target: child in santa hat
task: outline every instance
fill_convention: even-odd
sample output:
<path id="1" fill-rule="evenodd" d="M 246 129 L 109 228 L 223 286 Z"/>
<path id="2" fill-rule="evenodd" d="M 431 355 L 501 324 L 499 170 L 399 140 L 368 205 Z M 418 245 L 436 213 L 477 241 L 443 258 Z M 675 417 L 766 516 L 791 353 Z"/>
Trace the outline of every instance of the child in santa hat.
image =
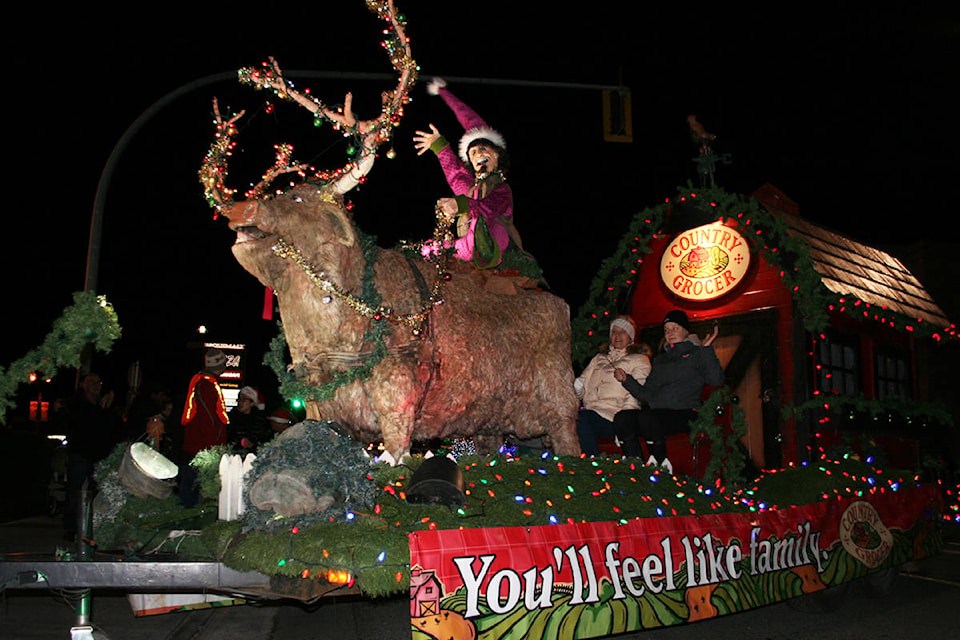
<path id="1" fill-rule="evenodd" d="M 265 402 L 262 393 L 254 387 L 244 386 L 239 391 L 236 406 L 229 412 L 230 426 L 228 442 L 245 450 L 255 450 L 257 446 L 269 440 L 273 434 L 269 424 L 264 414 Z"/>

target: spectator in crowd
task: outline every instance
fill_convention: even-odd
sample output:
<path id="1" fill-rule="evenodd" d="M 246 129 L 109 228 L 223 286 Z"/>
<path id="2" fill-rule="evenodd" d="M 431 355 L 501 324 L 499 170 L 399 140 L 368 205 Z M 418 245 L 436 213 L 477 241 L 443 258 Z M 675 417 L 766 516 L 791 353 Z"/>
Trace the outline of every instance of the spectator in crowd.
<path id="1" fill-rule="evenodd" d="M 264 412 L 265 404 L 263 396 L 255 387 L 245 386 L 239 390 L 236 406 L 229 412 L 230 425 L 229 430 L 228 443 L 245 451 L 255 451 L 257 446 L 271 439 L 274 434 L 269 422 Z"/>
<path id="2" fill-rule="evenodd" d="M 219 380 L 226 368 L 226 356 L 222 350 L 212 348 L 204 355 L 204 368 L 191 378 L 181 419 L 183 427 L 183 439 L 182 450 L 184 457 L 180 466 L 180 502 L 187 507 L 195 506 L 199 501 L 200 496 L 196 485 L 197 473 L 188 463 L 198 452 L 227 442 L 227 427 L 229 420 Z"/>
<path id="3" fill-rule="evenodd" d="M 165 403 L 170 400 L 170 392 L 168 388 L 159 384 L 152 384 L 136 395 L 127 410 L 124 432 L 124 439 L 131 442 L 143 439 L 149 421 L 163 410 Z"/>
<path id="4" fill-rule="evenodd" d="M 122 424 L 120 416 L 112 410 L 113 391 L 103 392 L 103 381 L 97 373 L 89 373 L 82 378 L 76 394 L 64 403 L 56 418 L 62 422 L 67 439 L 67 465 L 66 498 L 64 513 L 64 527 L 67 538 L 72 538 L 83 527 L 79 520 L 84 489 L 88 489 L 91 500 L 97 488 L 94 476 L 96 464 L 109 455 L 122 439 Z"/>

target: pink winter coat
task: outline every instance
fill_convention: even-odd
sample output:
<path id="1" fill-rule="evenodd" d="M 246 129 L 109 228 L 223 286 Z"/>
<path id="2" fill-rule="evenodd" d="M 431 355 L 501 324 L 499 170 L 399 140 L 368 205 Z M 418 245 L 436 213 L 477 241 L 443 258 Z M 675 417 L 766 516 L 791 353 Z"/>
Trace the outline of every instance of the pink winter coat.
<path id="1" fill-rule="evenodd" d="M 477 197 L 474 177 L 457 156 L 448 144 L 435 151 L 449 186 L 457 198 L 462 213 L 467 213 L 470 219 L 468 233 L 455 241 L 456 257 L 464 261 L 471 261 L 474 256 L 474 233 L 478 216 L 484 216 L 490 232 L 502 251 L 506 250 L 509 243 L 509 235 L 504 223 L 504 217 L 513 217 L 512 191 L 506 182 L 500 182 L 481 197 Z"/>

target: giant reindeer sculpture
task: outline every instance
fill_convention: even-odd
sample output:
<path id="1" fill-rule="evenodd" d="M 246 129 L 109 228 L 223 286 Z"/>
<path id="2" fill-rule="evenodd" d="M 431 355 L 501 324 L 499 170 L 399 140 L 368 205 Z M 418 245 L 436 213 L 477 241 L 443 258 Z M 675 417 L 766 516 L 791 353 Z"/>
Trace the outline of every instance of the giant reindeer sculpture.
<path id="1" fill-rule="evenodd" d="M 362 151 L 339 170 L 318 172 L 290 161 L 291 147 L 279 144 L 276 164 L 242 202 L 233 202 L 233 191 L 225 187 L 226 163 L 240 114 L 224 120 L 215 104 L 217 137 L 200 172 L 208 200 L 238 234 L 232 252 L 243 267 L 276 292 L 296 380 L 321 391 L 308 404 L 308 418 L 335 421 L 364 443 L 380 440 L 396 460 L 409 451 L 412 441 L 454 436 L 473 436 L 480 451 L 491 451 L 508 433 L 520 438 L 548 435 L 557 454 L 580 454 L 574 423 L 577 409 L 570 355 L 569 307 L 562 299 L 545 292 L 527 289 L 513 296 L 485 291 L 481 274 L 428 261 L 417 256 L 366 245 L 343 204 L 343 194 L 366 178 L 379 146 L 389 139 L 401 117 L 417 72 L 403 25 L 391 1 L 367 0 L 367 6 L 390 24 L 384 44 L 399 75 L 397 88 L 383 94 L 381 114 L 374 120 L 358 121 L 353 114 L 349 93 L 341 110 L 330 109 L 313 96 L 295 90 L 272 59 L 261 68 L 241 70 L 241 79 L 301 105 L 358 138 Z M 277 176 L 294 172 L 304 181 L 282 192 L 268 193 L 269 183 Z"/>

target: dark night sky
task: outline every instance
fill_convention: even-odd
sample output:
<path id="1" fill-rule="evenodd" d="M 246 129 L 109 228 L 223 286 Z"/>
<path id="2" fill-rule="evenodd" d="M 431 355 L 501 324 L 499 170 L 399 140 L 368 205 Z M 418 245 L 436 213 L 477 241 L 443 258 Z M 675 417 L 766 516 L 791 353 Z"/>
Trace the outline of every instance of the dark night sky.
<path id="1" fill-rule="evenodd" d="M 461 132 L 439 99 L 425 96 L 425 79 L 433 75 L 464 79 L 450 87 L 506 136 L 512 157 L 517 224 L 554 288 L 576 312 L 602 259 L 612 251 L 634 213 L 661 202 L 695 174 L 685 116 L 693 113 L 717 137 L 716 152 L 732 154 L 733 164 L 720 166 L 716 179 L 726 190 L 747 193 L 769 181 L 798 202 L 804 217 L 880 247 L 952 234 L 956 219 L 954 133 L 955 91 L 960 64 L 960 20 L 953 16 L 908 7 L 862 11 L 840 2 L 827 12 L 781 9 L 780 15 L 743 13 L 716 2 L 708 8 L 650 8 L 651 3 L 601 2 L 570 10 L 539 2 L 433 3 L 400 0 L 423 80 L 395 137 L 396 160 L 379 159 L 366 186 L 354 197 L 359 225 L 389 247 L 399 238 L 424 238 L 432 229 L 432 202 L 447 193 L 435 159 L 415 156 L 410 137 L 430 121 L 454 139 Z M 233 235 L 204 204 L 195 175 L 212 136 L 210 98 L 248 111 L 251 128 L 238 140 L 258 173 L 272 163 L 270 144 L 290 140 L 299 158 L 330 168 L 344 163 L 343 142 L 313 130 L 306 112 L 281 107 L 269 118 L 259 109 L 267 96 L 229 80 L 215 84 L 197 81 L 276 57 L 285 69 L 391 74 L 379 43 L 381 24 L 356 0 L 305 6 L 301 2 L 241 15 L 220 1 L 146 16 L 139 11 L 117 15 L 89 6 L 56 12 L 37 4 L 5 40 L 8 154 L 16 158 L 6 187 L 14 202 L 7 215 L 5 327 L 0 364 L 5 365 L 39 342 L 75 291 L 83 289 L 90 221 L 98 181 L 111 151 L 131 124 L 153 104 L 192 82 L 200 86 L 162 108 L 130 141 L 105 193 L 104 235 L 98 289 L 115 304 L 125 333 L 114 353 L 95 362 L 120 387 L 118 376 L 135 357 L 144 363 L 145 379 L 183 386 L 196 363 L 183 347 L 198 324 L 206 323 L 220 340 L 251 343 L 258 361 L 275 327 L 259 318 L 263 288 L 236 264 L 229 251 Z M 614 85 L 621 82 L 633 92 L 633 144 L 603 143 L 601 133 L 601 96 L 597 90 L 542 86 L 546 83 Z M 368 117 L 387 81 L 297 79 L 296 84 L 336 103 L 351 89 L 359 115 Z M 250 381 L 269 388 L 273 373 L 253 368 Z M 250 177 L 236 173 L 235 187 Z"/>

